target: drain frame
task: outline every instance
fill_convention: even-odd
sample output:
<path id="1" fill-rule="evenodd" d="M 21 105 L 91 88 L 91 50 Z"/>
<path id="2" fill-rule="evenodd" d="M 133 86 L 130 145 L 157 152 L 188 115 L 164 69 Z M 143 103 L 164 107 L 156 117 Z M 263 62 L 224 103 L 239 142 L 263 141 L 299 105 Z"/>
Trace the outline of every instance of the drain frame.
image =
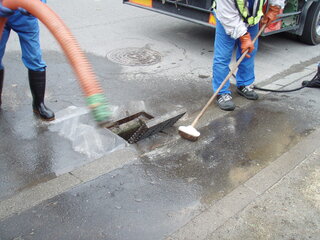
<path id="1" fill-rule="evenodd" d="M 180 109 L 166 114 L 162 116 L 157 117 L 153 117 L 153 116 L 143 111 L 137 113 L 109 124 L 106 128 L 124 139 L 131 144 L 137 143 L 139 141 L 149 137 L 162 131 L 163 130 L 172 126 L 186 113 L 185 109 Z M 127 127 L 126 131 L 121 129 L 122 125 Z"/>
<path id="2" fill-rule="evenodd" d="M 110 123 L 106 126 L 105 127 L 114 133 L 127 141 L 128 141 L 131 136 L 142 126 L 146 123 L 140 118 L 151 119 L 155 118 L 151 115 L 143 111 L 137 113 L 114 122 Z M 128 125 L 127 128 L 128 128 L 126 131 L 120 128 L 125 124 L 131 123 L 129 122 L 133 122 L 132 125 Z M 136 120 L 136 122 L 132 121 Z"/>

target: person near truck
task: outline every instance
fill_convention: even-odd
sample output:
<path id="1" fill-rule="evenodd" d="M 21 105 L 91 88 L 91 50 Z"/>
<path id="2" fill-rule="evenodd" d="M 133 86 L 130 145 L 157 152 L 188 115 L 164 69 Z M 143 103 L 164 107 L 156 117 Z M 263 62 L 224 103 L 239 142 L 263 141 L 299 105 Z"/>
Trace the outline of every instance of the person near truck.
<path id="1" fill-rule="evenodd" d="M 24 9 L 19 9 L 14 11 L 3 6 L 0 1 L 0 17 L 7 18 L 7 22 L 6 22 L 0 43 L 0 106 L 1 104 L 1 98 L 4 76 L 4 68 L 2 62 L 6 46 L 11 30 L 15 31 L 18 34 L 22 52 L 22 60 L 25 66 L 28 70 L 29 83 L 33 99 L 32 105 L 34 113 L 40 117 L 43 120 L 49 121 L 55 118 L 53 111 L 46 107 L 44 101 L 46 82 L 46 65 L 42 58 L 42 52 L 40 47 L 38 19 L 33 16 Z M 46 0 L 40 0 L 45 3 L 46 3 Z"/>
<path id="2" fill-rule="evenodd" d="M 263 13 L 264 0 L 214 0 L 214 14 L 216 18 L 216 28 L 214 48 L 213 73 L 212 83 L 214 92 L 218 89 L 220 85 L 229 73 L 229 65 L 231 61 L 233 50 L 235 46 L 237 47 L 236 54 L 238 60 L 247 49 L 248 53 L 239 66 L 236 76 L 236 90 L 238 94 L 250 100 L 257 100 L 258 96 L 251 86 L 255 80 L 254 67 L 254 61 L 258 46 L 258 40 L 253 44 L 252 40 L 259 33 L 259 23 L 268 25 L 275 20 L 285 6 L 285 0 L 268 0 L 268 9 L 265 15 Z M 232 99 L 230 88 L 230 82 L 228 81 L 217 95 L 217 104 L 222 110 L 231 111 L 235 109 L 235 105 Z"/>

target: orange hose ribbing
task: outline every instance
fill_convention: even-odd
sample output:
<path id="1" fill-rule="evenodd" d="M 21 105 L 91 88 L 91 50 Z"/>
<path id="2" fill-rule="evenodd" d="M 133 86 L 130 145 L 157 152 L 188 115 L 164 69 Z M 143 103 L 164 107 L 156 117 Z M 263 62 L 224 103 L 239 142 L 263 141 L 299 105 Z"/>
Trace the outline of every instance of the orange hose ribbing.
<path id="1" fill-rule="evenodd" d="M 53 35 L 61 46 L 75 73 L 82 89 L 84 93 L 87 97 L 91 96 L 95 94 L 101 94 L 102 90 L 94 73 L 91 65 L 88 61 L 85 55 L 81 49 L 78 43 L 67 27 L 58 15 L 45 4 L 38 0 L 3 0 L 2 4 L 6 7 L 15 10 L 22 8 L 26 10 L 41 21 L 49 30 Z M 6 19 L 4 18 L 0 18 L 0 39 L 5 25 Z"/>

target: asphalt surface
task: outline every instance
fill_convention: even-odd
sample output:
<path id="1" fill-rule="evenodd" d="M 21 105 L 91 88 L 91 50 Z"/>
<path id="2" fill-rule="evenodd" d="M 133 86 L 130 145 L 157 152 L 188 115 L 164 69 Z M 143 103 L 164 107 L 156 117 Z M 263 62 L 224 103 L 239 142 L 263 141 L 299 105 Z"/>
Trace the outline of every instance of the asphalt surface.
<path id="1" fill-rule="evenodd" d="M 6 218 L 2 222 L 0 231 L 4 239 L 20 238 L 25 239 L 162 239 L 181 227 L 189 221 L 245 182 L 319 128 L 318 89 L 304 89 L 297 93 L 274 95 L 267 95 L 257 102 L 252 103 L 213 121 L 207 126 L 201 129 L 201 139 L 195 143 L 191 143 L 183 139 L 177 138 L 169 143 L 162 142 L 162 147 L 156 148 L 152 151 L 144 153 L 132 163 L 122 167 L 88 182 L 80 184 L 74 188 L 16 215 Z M 141 145 L 149 144 L 147 139 Z M 161 138 L 171 138 L 166 135 Z"/>
<path id="2" fill-rule="evenodd" d="M 115 119 L 143 110 L 155 116 L 160 116 L 175 109 L 186 108 L 188 112 L 175 127 L 133 145 L 127 144 L 124 140 L 104 129 L 97 129 L 88 111 L 74 75 L 55 41 L 46 30 L 42 29 L 42 45 L 45 59 L 48 65 L 48 79 L 46 97 L 46 104 L 57 113 L 57 120 L 52 123 L 43 123 L 31 113 L 31 96 L 27 83 L 27 73 L 20 60 L 20 52 L 17 37 L 12 33 L 5 57 L 6 73 L 0 113 L 1 137 L 4 141 L 0 144 L 0 216 L 1 222 L 0 239 L 161 239 L 173 233 L 236 189 L 317 130 L 319 126 L 319 104 L 318 89 L 304 89 L 296 93 L 262 95 L 258 102 L 251 102 L 234 95 L 237 108 L 233 113 L 223 112 L 212 106 L 198 125 L 202 137 L 195 143 L 188 142 L 178 137 L 176 127 L 183 124 L 188 125 L 211 96 L 211 71 L 213 31 L 207 28 L 109 1 L 95 1 L 89 5 L 85 0 L 49 3 L 65 21 L 79 41 L 99 78 L 108 98 Z M 279 35 L 262 39 L 256 63 L 257 83 L 275 88 L 299 86 L 302 81 L 313 77 L 319 57 L 320 46 L 307 46 L 286 35 Z M 121 59 L 121 53 L 127 53 L 132 50 L 136 51 L 140 64 L 132 66 L 115 61 Z M 150 58 L 143 57 L 150 53 Z"/>

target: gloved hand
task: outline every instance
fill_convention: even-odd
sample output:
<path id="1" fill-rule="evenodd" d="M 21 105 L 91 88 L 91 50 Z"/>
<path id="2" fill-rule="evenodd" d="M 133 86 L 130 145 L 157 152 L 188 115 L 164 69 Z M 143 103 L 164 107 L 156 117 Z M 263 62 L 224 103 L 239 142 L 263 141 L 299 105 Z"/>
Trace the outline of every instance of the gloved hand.
<path id="1" fill-rule="evenodd" d="M 240 39 L 241 47 L 242 51 L 240 52 L 244 53 L 247 49 L 249 54 L 250 53 L 255 49 L 253 48 L 255 48 L 253 43 L 251 39 L 250 33 L 248 31 L 247 33 L 239 38 Z M 248 54 L 245 55 L 247 56 L 245 57 L 250 58 L 250 55 Z"/>
<path id="2" fill-rule="evenodd" d="M 1 2 L 0 3 L 0 17 L 6 18 L 9 17 L 14 14 L 14 11 L 10 9 L 3 6 Z"/>
<path id="3" fill-rule="evenodd" d="M 261 22 L 263 25 L 266 24 L 267 24 L 267 26 L 277 19 L 277 14 L 278 16 L 281 12 L 279 11 L 281 10 L 280 6 L 273 6 L 271 5 L 268 10 L 267 12 L 262 19 Z"/>

